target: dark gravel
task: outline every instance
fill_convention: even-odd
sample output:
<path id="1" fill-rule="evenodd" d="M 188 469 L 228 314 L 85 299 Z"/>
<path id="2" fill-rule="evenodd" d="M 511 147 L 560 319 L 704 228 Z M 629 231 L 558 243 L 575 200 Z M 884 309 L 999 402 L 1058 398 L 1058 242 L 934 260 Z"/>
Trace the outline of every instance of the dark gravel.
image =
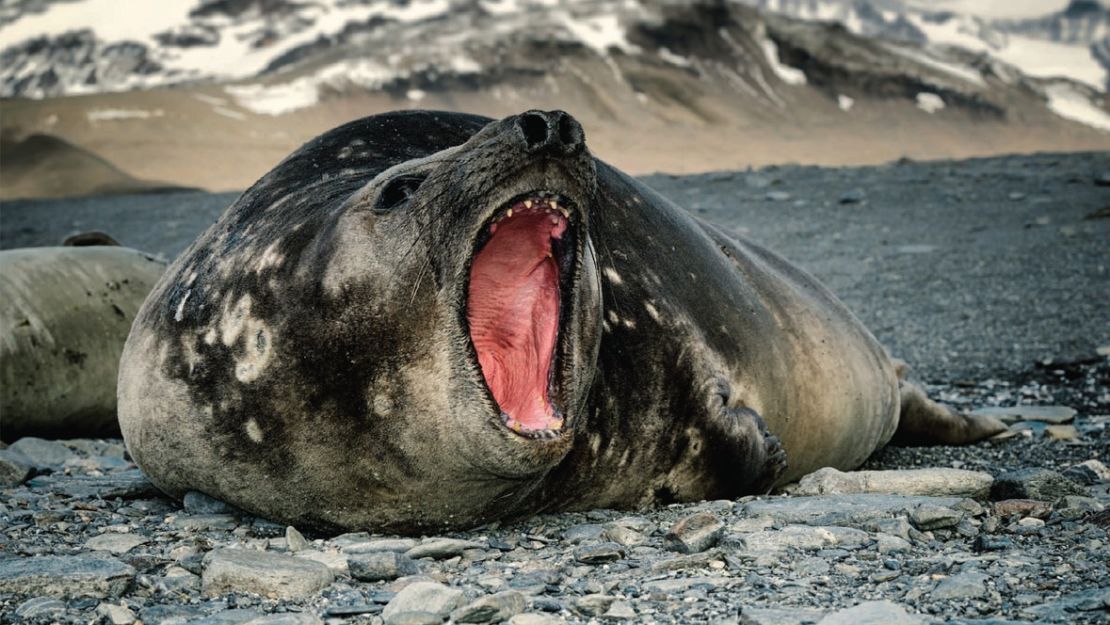
<path id="1" fill-rule="evenodd" d="M 1039 422 L 1016 423 L 1011 437 L 966 447 L 884 448 L 862 469 L 895 470 L 944 467 L 980 471 L 1000 482 L 1038 475 L 1041 501 L 978 501 L 938 491 L 922 498 L 887 494 L 783 496 L 688 504 L 637 513 L 602 510 L 551 515 L 424 540 L 356 534 L 306 537 L 195 493 L 182 504 L 160 496 L 129 462 L 121 441 L 20 441 L 0 453 L 0 474 L 17 485 L 0 486 L 0 623 L 82 623 L 331 625 L 484 620 L 521 625 L 636 622 L 765 625 L 872 622 L 917 624 L 1110 623 L 1110 482 L 1105 468 L 1077 472 L 1075 464 L 1110 459 L 1110 362 L 1098 348 L 1109 346 L 1110 188 L 1095 183 L 1110 170 L 1110 153 L 1030 156 L 850 169 L 788 167 L 687 177 L 651 176 L 647 181 L 682 205 L 772 246 L 824 279 L 896 354 L 912 363 L 933 397 L 964 410 L 993 406 L 1056 405 L 1075 409 L 1074 422 L 1051 427 Z M 50 244 L 77 230 L 104 229 L 127 244 L 170 257 L 181 251 L 234 197 L 194 193 L 3 204 L 0 247 Z"/>
<path id="2" fill-rule="evenodd" d="M 1002 157 L 961 161 L 901 162 L 879 167 L 837 168 L 782 166 L 747 172 L 722 172 L 691 176 L 653 175 L 643 180 L 690 211 L 761 241 L 815 274 L 845 301 L 886 346 L 925 379 L 949 381 L 1015 374 L 1042 360 L 1071 361 L 1094 358 L 1097 348 L 1110 346 L 1110 187 L 1095 182 L 1110 174 L 1110 152 Z M 171 258 L 180 252 L 234 200 L 237 194 L 176 193 L 49 201 L 4 202 L 0 248 L 58 244 L 68 234 L 94 229 L 105 230 L 126 245 Z"/>

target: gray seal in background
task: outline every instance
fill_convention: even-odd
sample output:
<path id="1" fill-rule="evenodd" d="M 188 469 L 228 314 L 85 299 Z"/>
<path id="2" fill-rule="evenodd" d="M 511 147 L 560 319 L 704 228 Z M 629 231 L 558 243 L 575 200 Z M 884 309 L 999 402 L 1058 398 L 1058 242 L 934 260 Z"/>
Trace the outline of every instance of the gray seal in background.
<path id="1" fill-rule="evenodd" d="M 116 384 L 120 354 L 138 308 L 165 269 L 165 264 L 138 250 L 100 243 L 90 246 L 88 237 L 82 246 L 28 248 L 0 251 L 0 434 L 6 442 L 30 435 L 54 438 L 93 437 L 119 434 L 116 412 Z"/>
<path id="2" fill-rule="evenodd" d="M 131 455 L 155 484 L 174 497 L 194 489 L 280 522 L 327 530 L 364 529 L 410 533 L 435 532 L 544 511 L 643 506 L 758 493 L 820 467 L 854 468 L 894 436 L 903 413 L 920 429 L 914 441 L 967 442 L 997 431 L 998 425 L 950 413 L 900 381 L 885 351 L 851 313 L 811 276 L 766 249 L 697 219 L 642 184 L 591 156 L 580 124 L 562 111 L 530 111 L 498 121 L 455 113 L 413 111 L 371 116 L 329 131 L 296 151 L 249 189 L 172 265 L 140 311 L 122 356 L 119 386 L 120 423 Z"/>

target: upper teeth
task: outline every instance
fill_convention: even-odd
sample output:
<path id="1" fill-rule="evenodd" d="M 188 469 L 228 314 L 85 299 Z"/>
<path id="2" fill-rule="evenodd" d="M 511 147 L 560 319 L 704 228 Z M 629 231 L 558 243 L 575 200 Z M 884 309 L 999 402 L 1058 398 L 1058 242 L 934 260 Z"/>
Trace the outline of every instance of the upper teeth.
<path id="1" fill-rule="evenodd" d="M 565 207 L 561 205 L 557 199 L 553 198 L 536 198 L 535 197 L 525 199 L 518 204 L 526 210 L 541 209 L 546 213 L 552 216 L 553 223 L 558 223 L 559 214 L 564 219 L 570 220 L 570 211 Z M 513 217 L 514 213 L 513 207 L 510 207 L 495 218 L 492 226 L 504 219 Z"/>

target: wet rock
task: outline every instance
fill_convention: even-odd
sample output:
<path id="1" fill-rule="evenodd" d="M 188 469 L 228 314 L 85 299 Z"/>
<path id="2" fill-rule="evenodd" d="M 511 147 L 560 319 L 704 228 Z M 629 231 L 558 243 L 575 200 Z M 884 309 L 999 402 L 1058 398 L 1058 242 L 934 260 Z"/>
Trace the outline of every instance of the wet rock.
<path id="1" fill-rule="evenodd" d="M 441 622 L 463 603 L 464 595 L 462 591 L 436 582 L 414 582 L 404 588 L 393 597 L 383 610 L 382 617 L 387 625 L 398 625 L 404 621 L 406 613 L 426 613 L 435 615 Z"/>
<path id="2" fill-rule="evenodd" d="M 880 554 L 895 553 L 902 553 L 912 551 L 912 544 L 908 541 L 900 537 L 887 534 L 877 534 L 876 537 L 877 548 Z"/>
<path id="3" fill-rule="evenodd" d="M 985 534 L 980 534 L 975 540 L 973 547 L 977 552 L 990 551 L 1001 551 L 1013 548 L 1014 544 L 1013 540 L 1007 537 Z"/>
<path id="4" fill-rule="evenodd" d="M 295 553 L 295 557 L 302 558 L 323 564 L 333 571 L 338 576 L 349 574 L 348 561 L 348 556 L 332 550 L 324 551 L 320 551 L 309 549 Z"/>
<path id="5" fill-rule="evenodd" d="M 850 495 L 779 498 L 749 502 L 740 507 L 742 514 L 751 517 L 768 517 L 784 524 L 835 525 L 858 527 L 877 520 L 900 516 L 908 516 L 913 509 L 925 503 L 951 507 L 959 503 L 959 498 L 892 495 L 878 494 L 858 494 Z"/>
<path id="6" fill-rule="evenodd" d="M 1072 422 L 1076 414 L 1075 410 L 1066 406 L 1013 406 L 1011 407 L 991 407 L 981 408 L 971 411 L 970 415 L 985 415 L 995 417 L 1007 424 L 1011 424 L 1023 421 L 1032 421 L 1053 424 L 1063 424 Z"/>
<path id="7" fill-rule="evenodd" d="M 674 524 L 666 535 L 664 541 L 666 548 L 683 553 L 690 554 L 702 552 L 716 545 L 720 539 L 724 529 L 724 525 L 714 514 L 707 512 L 699 512 L 683 518 Z"/>
<path id="8" fill-rule="evenodd" d="M 352 541 L 341 541 L 337 539 L 332 540 L 331 544 L 338 546 L 343 553 L 348 554 L 369 553 L 374 552 L 391 551 L 401 553 L 405 553 L 417 546 L 416 540 L 406 538 L 394 539 L 389 539 L 360 540 Z"/>
<path id="9" fill-rule="evenodd" d="M 807 625 L 816 623 L 824 617 L 825 612 L 820 610 L 797 608 L 779 608 L 751 607 L 743 606 L 740 612 L 741 619 L 740 623 L 744 625 Z"/>
<path id="10" fill-rule="evenodd" d="M 150 540 L 145 537 L 133 534 L 105 533 L 89 539 L 85 545 L 87 549 L 98 551 L 105 551 L 117 555 L 125 553 L 140 545 L 146 544 Z"/>
<path id="11" fill-rule="evenodd" d="M 601 564 L 618 560 L 624 557 L 625 552 L 622 546 L 611 542 L 605 542 L 595 545 L 591 545 L 580 547 L 574 551 L 574 556 L 577 561 L 586 564 Z"/>
<path id="12" fill-rule="evenodd" d="M 831 467 L 826 467 L 803 477 L 793 494 L 804 496 L 870 493 L 927 496 L 945 496 L 986 497 L 994 478 L 988 473 L 947 468 L 883 471 L 865 471 L 843 472 Z"/>
<path id="13" fill-rule="evenodd" d="M 13 486 L 21 484 L 29 478 L 33 471 L 31 464 L 27 459 L 17 452 L 14 452 L 9 449 L 0 449 L 0 487 L 5 486 Z"/>
<path id="14" fill-rule="evenodd" d="M 602 614 L 602 618 L 612 620 L 622 621 L 636 619 L 638 615 L 632 605 L 628 601 L 617 601 L 612 603 L 608 609 Z"/>
<path id="15" fill-rule="evenodd" d="M 1038 532 L 1045 526 L 1045 522 L 1040 519 L 1029 517 L 1018 520 L 1018 522 L 1009 527 L 1013 533 L 1025 535 L 1034 534 Z"/>
<path id="16" fill-rule="evenodd" d="M 685 578 L 667 579 L 641 583 L 641 587 L 645 592 L 669 596 L 689 590 L 693 588 L 716 589 L 728 581 L 720 578 L 708 577 L 689 577 Z"/>
<path id="17" fill-rule="evenodd" d="M 472 541 L 448 538 L 434 538 L 419 544 L 408 550 L 405 555 L 413 559 L 427 558 L 438 559 L 445 559 L 460 555 L 467 549 L 483 549 L 485 545 Z"/>
<path id="18" fill-rule="evenodd" d="M 1071 425 L 1049 425 L 1044 430 L 1044 435 L 1048 440 L 1069 442 L 1079 440 L 1079 435 L 1077 429 Z"/>
<path id="19" fill-rule="evenodd" d="M 415 560 L 403 554 L 390 551 L 364 553 L 348 556 L 348 569 L 352 577 L 358 580 L 368 582 L 391 580 L 408 575 L 413 575 L 419 573 L 419 567 Z"/>
<path id="20" fill-rule="evenodd" d="M 190 514 L 184 514 L 176 516 L 172 519 L 171 523 L 175 528 L 192 531 L 219 530 L 232 530 L 239 526 L 239 521 L 236 516 L 225 514 L 200 514 L 196 515 Z"/>
<path id="21" fill-rule="evenodd" d="M 1072 466 L 1063 472 L 1063 476 L 1081 485 L 1092 485 L 1099 482 L 1110 481 L 1110 469 L 1103 463 L 1095 458 Z"/>
<path id="22" fill-rule="evenodd" d="M 928 622 L 922 617 L 910 614 L 901 606 L 890 601 L 884 600 L 864 602 L 854 607 L 838 611 L 828 615 L 819 621 L 817 625 L 924 625 Z"/>
<path id="23" fill-rule="evenodd" d="M 549 615 L 537 613 L 527 613 L 523 614 L 519 614 L 508 620 L 508 625 L 562 625 L 566 622 L 561 618 Z"/>
<path id="24" fill-rule="evenodd" d="M 27 486 L 38 491 L 55 493 L 78 499 L 147 499 L 160 497 L 162 493 L 137 469 L 116 472 L 103 476 L 81 476 L 49 475 L 37 476 L 27 481 Z"/>
<path id="25" fill-rule="evenodd" d="M 934 600 L 973 599 L 984 597 L 987 593 L 987 583 L 990 579 L 989 575 L 979 572 L 970 571 L 957 574 L 941 580 L 929 596 Z"/>
<path id="26" fill-rule="evenodd" d="M 335 580 L 331 570 L 323 564 L 302 558 L 279 554 L 242 549 L 217 549 L 205 555 L 202 582 L 203 592 L 208 595 L 219 595 L 230 592 L 251 592 L 270 597 L 293 599 L 309 596 L 325 588 Z"/>
<path id="27" fill-rule="evenodd" d="M 563 533 L 563 539 L 570 544 L 577 544 L 585 542 L 590 542 L 599 540 L 605 532 L 605 527 L 595 524 L 579 524 L 566 529 Z"/>
<path id="28" fill-rule="evenodd" d="M 626 547 L 638 545 L 645 543 L 648 539 L 642 533 L 628 527 L 615 524 L 605 530 L 603 537 L 610 541 Z"/>
<path id="29" fill-rule="evenodd" d="M 451 619 L 458 623 L 500 623 L 523 611 L 527 605 L 527 600 L 523 594 L 514 590 L 509 590 L 481 597 L 467 605 L 452 612 Z"/>
<path id="30" fill-rule="evenodd" d="M 310 546 L 308 542 L 302 534 L 294 526 L 287 526 L 285 532 L 285 537 L 287 549 L 291 552 L 299 552 L 309 548 Z"/>
<path id="31" fill-rule="evenodd" d="M 922 531 L 928 531 L 956 526 L 964 517 L 964 513 L 945 506 L 926 503 L 918 506 L 911 512 L 909 520 L 916 528 Z"/>
<path id="32" fill-rule="evenodd" d="M 1007 499 L 1032 499 L 1051 502 L 1068 495 L 1087 495 L 1086 489 L 1056 472 L 1041 468 L 1026 468 L 1008 472 L 998 476 L 991 490 L 991 498 L 996 501 Z"/>
<path id="33" fill-rule="evenodd" d="M 239 512 L 237 508 L 203 493 L 196 491 L 188 491 L 183 498 L 183 507 L 187 513 L 197 515 L 220 515 L 235 514 Z"/>
<path id="34" fill-rule="evenodd" d="M 780 530 L 757 532 L 739 537 L 748 552 L 776 552 L 793 549 L 813 551 L 837 544 L 836 536 L 828 528 L 822 527 L 798 526 L 787 526 Z"/>
<path id="35" fill-rule="evenodd" d="M 1089 612 L 1094 613 L 1110 611 L 1110 587 L 1100 587 L 1081 590 L 1069 593 L 1058 599 L 1041 605 L 1032 607 L 1028 609 L 1029 614 L 1035 617 L 1049 619 L 1055 622 L 1068 623 L 1074 621 L 1077 613 Z"/>
<path id="36" fill-rule="evenodd" d="M 1061 519 L 1078 519 L 1086 516 L 1089 514 L 1101 512 L 1105 509 L 1105 505 L 1095 498 L 1070 495 L 1063 497 L 1055 511 L 1055 516 Z"/>
<path id="37" fill-rule="evenodd" d="M 616 597 L 600 594 L 591 594 L 574 599 L 573 606 L 575 611 L 584 616 L 591 617 L 598 617 L 604 614 L 617 599 Z"/>
<path id="38" fill-rule="evenodd" d="M 389 618 L 384 619 L 385 625 L 440 625 L 444 619 L 438 614 L 425 611 L 411 611 L 392 614 Z"/>
<path id="39" fill-rule="evenodd" d="M 74 556 L 46 556 L 26 558 L 13 558 L 0 560 L 0 594 L 25 595 L 46 595 L 65 598 L 84 597 L 106 598 L 119 596 L 131 582 L 136 570 L 116 559 L 102 554 L 83 554 Z"/>
<path id="40" fill-rule="evenodd" d="M 266 614 L 248 621 L 244 625 L 322 625 L 321 619 L 312 614 L 302 613 L 287 613 L 277 614 Z"/>
<path id="41" fill-rule="evenodd" d="M 994 511 L 996 515 L 1005 517 L 1010 516 L 1045 518 L 1052 512 L 1052 505 L 1046 502 L 1029 499 L 1010 499 L 999 501 L 994 503 Z"/>
<path id="42" fill-rule="evenodd" d="M 112 625 L 129 625 L 136 620 L 134 612 L 125 606 L 111 603 L 103 603 L 97 606 L 96 612 Z"/>
<path id="43" fill-rule="evenodd" d="M 54 617 L 63 614 L 66 610 L 66 604 L 53 597 L 37 597 L 28 600 L 18 605 L 14 611 L 15 616 L 25 620 L 30 620 L 40 618 Z"/>
<path id="44" fill-rule="evenodd" d="M 65 465 L 66 461 L 74 457 L 74 453 L 71 449 L 56 441 L 47 440 L 35 437 L 23 437 L 11 444 L 7 450 L 19 455 L 34 468 L 39 470 L 60 469 Z"/>

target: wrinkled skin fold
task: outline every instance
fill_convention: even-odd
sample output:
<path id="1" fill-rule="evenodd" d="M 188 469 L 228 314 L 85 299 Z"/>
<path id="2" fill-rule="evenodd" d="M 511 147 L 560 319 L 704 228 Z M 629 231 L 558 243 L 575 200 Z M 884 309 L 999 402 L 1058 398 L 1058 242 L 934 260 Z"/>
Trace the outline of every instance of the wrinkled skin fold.
<path id="1" fill-rule="evenodd" d="M 566 113 L 532 111 L 498 121 L 462 114 L 414 111 L 368 117 L 327 132 L 299 149 L 242 195 L 169 269 L 139 312 L 124 351 L 119 380 L 120 422 L 130 453 L 155 484 L 174 497 L 195 489 L 281 522 L 327 530 L 365 529 L 414 533 L 464 527 L 551 510 L 644 506 L 755 493 L 823 466 L 852 469 L 892 437 L 899 420 L 899 382 L 883 349 L 849 311 L 813 278 L 766 249 L 707 224 L 589 154 L 581 127 Z M 525 200 L 545 212 L 524 213 Z"/>

